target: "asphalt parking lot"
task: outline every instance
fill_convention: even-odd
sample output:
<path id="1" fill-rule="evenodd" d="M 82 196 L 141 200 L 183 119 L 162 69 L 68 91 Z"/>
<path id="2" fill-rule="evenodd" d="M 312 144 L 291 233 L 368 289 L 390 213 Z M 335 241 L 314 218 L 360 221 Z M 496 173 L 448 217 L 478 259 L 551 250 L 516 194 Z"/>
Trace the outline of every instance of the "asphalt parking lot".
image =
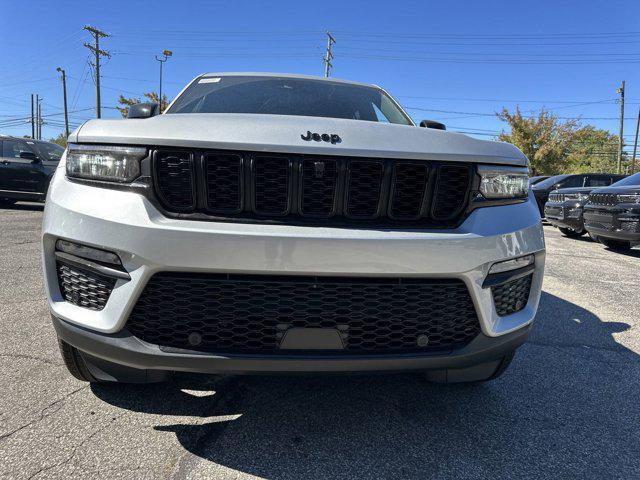
<path id="1" fill-rule="evenodd" d="M 31 203 L 0 211 L 0 478 L 270 478 L 274 479 L 327 478 L 637 478 L 640 467 L 640 287 L 640 248 L 625 254 L 611 252 L 589 240 L 569 240 L 546 225 L 548 255 L 543 297 L 532 338 L 520 351 L 506 375 L 491 383 L 479 385 L 430 385 L 417 375 L 302 377 L 240 377 L 144 386 L 89 386 L 73 379 L 62 364 L 48 315 L 41 278 L 39 233 L 43 207 Z"/>

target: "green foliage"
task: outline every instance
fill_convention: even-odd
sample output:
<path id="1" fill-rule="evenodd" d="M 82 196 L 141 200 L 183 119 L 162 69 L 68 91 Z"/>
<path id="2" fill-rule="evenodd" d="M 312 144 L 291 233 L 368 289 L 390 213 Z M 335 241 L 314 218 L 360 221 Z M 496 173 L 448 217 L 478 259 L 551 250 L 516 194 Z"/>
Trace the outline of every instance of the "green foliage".
<path id="1" fill-rule="evenodd" d="M 120 95 L 118 100 L 118 104 L 122 106 L 115 107 L 119 110 L 123 117 L 127 117 L 130 106 L 138 103 L 142 103 L 142 100 L 139 98 L 127 98 L 122 95 Z M 158 103 L 158 92 L 148 92 L 144 93 L 145 101 L 147 102 Z M 164 112 L 169 103 L 170 103 L 167 99 L 166 95 L 163 95 L 162 100 L 162 111 Z"/>
<path id="2" fill-rule="evenodd" d="M 615 172 L 617 159 L 617 136 L 605 130 L 598 129 L 590 125 L 582 126 L 575 119 L 563 122 L 543 108 L 537 116 L 524 117 L 518 108 L 512 114 L 506 108 L 496 114 L 500 119 L 508 123 L 511 129 L 509 133 L 503 132 L 498 136 L 499 140 L 512 143 L 525 153 L 530 160 L 532 174 L 541 175 L 554 175 L 564 173 Z M 623 157 L 623 163 L 627 159 Z"/>
<path id="3" fill-rule="evenodd" d="M 65 148 L 67 147 L 67 139 L 64 133 L 60 133 L 58 136 L 49 140 L 50 142 L 55 143 Z"/>

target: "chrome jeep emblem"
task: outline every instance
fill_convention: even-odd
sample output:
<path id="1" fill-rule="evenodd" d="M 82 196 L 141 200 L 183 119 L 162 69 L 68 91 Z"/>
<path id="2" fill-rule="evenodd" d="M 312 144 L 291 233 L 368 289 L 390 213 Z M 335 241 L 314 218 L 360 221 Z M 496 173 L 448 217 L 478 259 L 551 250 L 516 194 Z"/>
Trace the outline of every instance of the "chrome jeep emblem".
<path id="1" fill-rule="evenodd" d="M 310 141 L 312 140 L 317 142 L 321 141 L 328 142 L 332 144 L 341 143 L 341 138 L 336 134 L 332 134 L 322 133 L 324 134 L 317 133 L 313 133 L 307 130 L 306 135 L 302 133 L 301 138 L 306 141 Z"/>

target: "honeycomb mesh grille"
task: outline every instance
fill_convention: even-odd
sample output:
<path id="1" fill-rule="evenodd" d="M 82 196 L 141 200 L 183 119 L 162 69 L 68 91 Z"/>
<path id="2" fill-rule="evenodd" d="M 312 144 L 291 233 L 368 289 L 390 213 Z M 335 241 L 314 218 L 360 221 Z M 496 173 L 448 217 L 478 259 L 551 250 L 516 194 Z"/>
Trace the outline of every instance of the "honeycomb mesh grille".
<path id="1" fill-rule="evenodd" d="M 207 155 L 205 158 L 205 173 L 207 193 L 207 204 L 209 209 L 216 212 L 228 213 L 232 213 L 240 211 L 242 203 L 242 157 L 237 155 Z"/>
<path id="2" fill-rule="evenodd" d="M 450 349 L 464 345 L 480 333 L 478 319 L 467 288 L 462 281 L 437 279 L 384 279 L 218 275 L 174 273 L 159 273 L 151 278 L 128 319 L 128 329 L 140 339 L 160 346 L 212 352 L 263 353 L 279 353 L 279 341 L 288 328 L 331 328 L 339 331 L 345 345 L 344 353 L 373 353 L 426 351 Z"/>
<path id="3" fill-rule="evenodd" d="M 522 310 L 528 302 L 532 279 L 532 275 L 528 275 L 523 277 L 492 288 L 493 297 L 496 310 L 499 316 L 505 316 Z"/>
<path id="4" fill-rule="evenodd" d="M 191 154 L 187 152 L 171 152 L 161 151 L 156 154 L 155 165 L 157 173 L 157 186 L 162 198 L 168 207 L 181 211 L 191 209 L 195 207 L 194 178 L 193 171 L 193 162 Z"/>
<path id="5" fill-rule="evenodd" d="M 426 165 L 422 164 L 415 164 L 397 163 L 395 167 L 393 189 L 392 194 L 391 213 L 394 218 L 403 219 L 415 219 L 420 217 L 426 187 L 428 180 L 428 169 Z"/>
<path id="6" fill-rule="evenodd" d="M 78 306 L 94 310 L 102 310 L 105 306 L 108 299 L 115 284 L 115 279 L 105 277 L 98 275 L 93 272 L 68 264 L 57 261 L 57 271 L 60 290 L 66 301 Z"/>
<path id="7" fill-rule="evenodd" d="M 336 193 L 337 179 L 337 166 L 335 160 L 324 160 L 320 161 L 305 159 L 302 163 L 302 187 L 301 210 L 302 214 L 324 217 L 326 217 L 333 213 Z"/>
<path id="8" fill-rule="evenodd" d="M 290 161 L 288 158 L 274 157 L 256 157 L 253 164 L 253 168 L 255 195 L 255 209 L 257 213 L 266 214 L 282 215 L 287 213 L 289 204 L 290 178 Z"/>
<path id="9" fill-rule="evenodd" d="M 347 188 L 347 199 L 346 214 L 351 217 L 358 218 L 368 218 L 375 217 L 378 211 L 384 170 L 384 164 L 380 161 L 351 161 L 349 168 L 349 182 Z"/>
<path id="10" fill-rule="evenodd" d="M 433 204 L 433 214 L 436 219 L 445 220 L 457 216 L 465 206 L 470 180 L 469 167 L 464 165 L 442 165 L 438 169 L 435 198 Z"/>

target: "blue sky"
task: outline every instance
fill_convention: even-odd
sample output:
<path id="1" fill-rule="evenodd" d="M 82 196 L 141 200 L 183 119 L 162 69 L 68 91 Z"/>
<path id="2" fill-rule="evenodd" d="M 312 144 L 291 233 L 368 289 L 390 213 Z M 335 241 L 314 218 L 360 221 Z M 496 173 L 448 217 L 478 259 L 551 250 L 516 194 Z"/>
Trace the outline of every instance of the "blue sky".
<path id="1" fill-rule="evenodd" d="M 17 123 L 29 114 L 31 92 L 43 96 L 44 136 L 48 138 L 62 132 L 62 94 L 57 66 L 67 70 L 72 125 L 94 116 L 95 88 L 87 61 L 89 52 L 82 44 L 92 40 L 81 28 L 88 23 L 112 34 L 100 44 L 113 55 L 102 64 L 103 106 L 114 107 L 119 93 L 137 97 L 158 87 L 158 65 L 153 56 L 167 48 L 175 53 L 165 65 L 164 90 L 171 98 L 193 77 L 207 71 L 275 71 L 322 75 L 327 29 L 337 38 L 332 76 L 379 84 L 396 97 L 416 120 L 427 118 L 443 121 L 453 130 L 472 132 L 485 139 L 505 126 L 491 114 L 504 107 L 535 111 L 544 105 L 563 117 L 584 117 L 584 121 L 617 133 L 619 109 L 616 90 L 623 78 L 627 82 L 625 140 L 631 144 L 640 102 L 640 4 L 637 0 L 602 1 L 471 1 L 467 2 L 397 1 L 260 1 L 40 2 L 3 0 L 0 21 L 0 133 L 19 135 L 31 133 L 29 125 Z M 106 108 L 103 117 L 118 117 L 119 112 Z"/>

